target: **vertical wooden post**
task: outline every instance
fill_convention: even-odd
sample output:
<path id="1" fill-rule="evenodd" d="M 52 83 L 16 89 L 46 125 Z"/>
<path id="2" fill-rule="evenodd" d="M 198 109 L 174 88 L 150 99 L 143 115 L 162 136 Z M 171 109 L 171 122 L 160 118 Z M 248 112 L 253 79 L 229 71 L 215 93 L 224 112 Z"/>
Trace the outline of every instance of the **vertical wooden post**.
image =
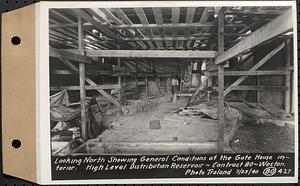
<path id="1" fill-rule="evenodd" d="M 145 85 L 146 83 L 145 88 L 146 94 L 148 97 L 148 79 L 146 74 L 145 79 Z"/>
<path id="2" fill-rule="evenodd" d="M 218 64 L 218 152 L 223 152 L 224 150 L 224 127 L 225 123 L 224 112 L 225 112 L 224 103 L 224 64 L 220 64 L 219 66 Z M 218 16 L 218 50 L 219 54 L 223 53 L 224 51 L 224 10 L 222 7 L 221 9 Z"/>
<path id="3" fill-rule="evenodd" d="M 136 61 L 136 72 L 135 76 L 136 90 L 136 95 L 138 92 L 138 64 Z"/>
<path id="4" fill-rule="evenodd" d="M 79 71 L 80 89 L 80 96 L 81 114 L 81 128 L 82 138 L 85 140 L 87 140 L 87 130 L 86 111 L 86 101 L 85 82 L 85 64 L 83 63 L 79 63 Z M 78 18 L 78 38 L 79 50 L 84 50 L 84 33 L 83 20 L 80 15 Z"/>
<path id="5" fill-rule="evenodd" d="M 291 111 L 291 71 L 288 70 L 288 72 L 286 75 L 285 82 L 287 88 L 285 92 L 285 111 L 288 113 L 292 112 Z M 291 47 L 290 45 L 291 43 L 290 39 L 287 39 L 285 43 L 286 51 L 286 68 L 289 69 L 290 66 L 291 66 Z"/>
<path id="6" fill-rule="evenodd" d="M 257 101 L 256 99 L 257 103 L 260 103 L 261 101 L 260 96 L 261 98 L 261 91 L 259 90 L 257 90 Z M 254 66 L 257 62 L 257 52 L 255 51 L 253 55 L 253 64 Z M 259 87 L 261 83 L 261 81 L 260 76 L 257 76 L 256 78 L 257 82 L 256 80 L 256 85 Z"/>
<path id="7" fill-rule="evenodd" d="M 122 101 L 123 97 L 123 91 L 121 79 L 121 75 L 119 73 L 118 78 L 118 85 L 120 86 L 119 93 L 119 99 L 120 105 L 118 109 L 118 113 L 121 114 L 122 114 L 122 105 L 123 99 Z M 121 65 L 120 57 L 117 58 L 118 67 L 119 67 L 120 69 Z M 118 44 L 118 49 L 120 49 L 119 45 Z"/>

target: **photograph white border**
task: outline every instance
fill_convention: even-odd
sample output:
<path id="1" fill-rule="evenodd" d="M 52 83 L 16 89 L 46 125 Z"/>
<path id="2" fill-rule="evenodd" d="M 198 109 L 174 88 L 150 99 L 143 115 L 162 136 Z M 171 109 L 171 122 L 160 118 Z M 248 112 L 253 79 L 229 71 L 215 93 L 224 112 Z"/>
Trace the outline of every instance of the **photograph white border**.
<path id="1" fill-rule="evenodd" d="M 36 137 L 37 153 L 37 182 L 43 184 L 130 184 L 140 184 L 185 183 L 290 183 L 298 181 L 298 114 L 295 114 L 295 171 L 295 177 L 239 177 L 217 178 L 177 178 L 145 179 L 121 179 L 71 180 L 52 181 L 51 176 L 51 160 L 50 137 L 50 109 L 49 100 L 50 96 L 49 85 L 49 8 L 88 8 L 92 7 L 113 8 L 151 7 L 189 7 L 224 6 L 293 6 L 293 21 L 294 25 L 293 29 L 294 39 L 294 87 L 293 91 L 295 113 L 298 113 L 298 89 L 295 87 L 298 85 L 297 72 L 298 67 L 297 48 L 297 21 L 296 17 L 297 13 L 296 8 L 296 1 L 126 1 L 96 1 L 66 2 L 62 1 L 60 2 L 41 2 L 36 4 L 36 44 L 37 48 L 36 55 L 36 95 L 37 95 L 36 99 L 37 112 L 36 117 L 37 121 L 36 125 L 37 131 Z"/>

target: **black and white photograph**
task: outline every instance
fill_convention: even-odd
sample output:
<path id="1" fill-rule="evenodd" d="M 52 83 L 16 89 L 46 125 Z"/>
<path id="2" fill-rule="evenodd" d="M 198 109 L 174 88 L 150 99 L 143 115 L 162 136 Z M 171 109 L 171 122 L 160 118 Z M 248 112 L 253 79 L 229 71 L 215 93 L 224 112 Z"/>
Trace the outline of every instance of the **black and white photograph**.
<path id="1" fill-rule="evenodd" d="M 220 177 L 257 176 L 260 170 L 243 173 L 243 169 L 232 173 L 225 164 L 214 164 L 209 168 L 221 167 L 227 170 L 214 170 L 207 168 L 207 172 L 202 174 L 202 164 L 192 170 L 193 165 L 187 164 L 182 174 L 177 172 L 173 175 L 171 171 L 159 174 L 146 175 L 151 168 L 179 170 L 180 163 L 172 167 L 174 162 L 192 161 L 198 163 L 205 160 L 205 156 L 218 157 L 221 162 L 233 158 L 239 162 L 230 166 L 235 168 L 245 166 L 239 161 L 246 160 L 264 160 L 273 161 L 263 172 L 264 176 L 292 176 L 293 168 L 281 171 L 281 167 L 287 168 L 289 163 L 275 162 L 286 159 L 276 153 L 288 153 L 293 167 L 295 150 L 297 145 L 296 136 L 297 99 L 295 94 L 297 89 L 295 51 L 295 16 L 291 5 L 261 5 L 254 1 L 251 6 L 236 3 L 231 6 L 225 3 L 210 5 L 175 3 L 169 2 L 169 6 L 154 1 L 152 7 L 150 3 L 145 5 L 112 7 L 93 6 L 81 8 L 49 8 L 48 26 L 49 54 L 50 135 L 52 164 L 52 176 L 60 174 L 53 172 L 67 169 L 56 164 L 63 163 L 79 164 L 92 157 L 90 162 L 123 163 L 117 170 L 144 170 L 142 178 L 163 177 L 171 178 L 189 176 L 198 178 L 204 175 L 211 177 Z M 102 173 L 108 169 L 98 167 L 87 166 L 82 170 Z M 122 171 L 114 177 L 124 178 Z M 250 158 L 247 154 L 258 153 Z M 109 155 L 107 159 L 100 158 Z M 86 157 L 77 159 L 71 157 Z M 137 174 L 130 177 L 137 178 Z"/>

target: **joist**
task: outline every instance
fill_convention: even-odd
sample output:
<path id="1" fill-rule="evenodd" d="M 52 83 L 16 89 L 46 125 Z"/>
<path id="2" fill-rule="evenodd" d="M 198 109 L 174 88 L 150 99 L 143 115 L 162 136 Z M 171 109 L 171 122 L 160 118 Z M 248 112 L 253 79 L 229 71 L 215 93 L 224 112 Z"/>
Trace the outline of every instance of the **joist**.
<path id="1" fill-rule="evenodd" d="M 224 71 L 224 76 L 241 76 L 245 75 L 250 76 L 258 76 L 275 75 L 284 75 L 288 74 L 289 71 L 285 70 L 263 70 L 259 71 Z M 211 72 L 207 74 L 211 76 L 216 76 L 218 75 L 217 72 Z"/>
<path id="2" fill-rule="evenodd" d="M 131 48 L 132 46 L 125 42 L 118 36 L 110 30 L 110 29 L 98 22 L 91 16 L 87 13 L 82 10 L 78 9 L 74 9 L 73 12 L 77 13 L 76 14 L 81 16 L 85 21 L 89 22 L 93 25 L 101 32 L 111 38 L 119 42 L 119 43 Z"/>
<path id="3" fill-rule="evenodd" d="M 291 8 L 287 10 L 287 11 L 270 22 L 254 32 L 252 34 L 241 41 L 234 46 L 229 49 L 221 55 L 218 56 L 215 61 L 216 64 L 219 64 L 238 55 L 255 47 L 279 35 L 289 31 L 293 29 L 293 19 L 292 8 Z"/>
<path id="4" fill-rule="evenodd" d="M 105 90 L 98 89 L 97 91 L 112 103 L 116 106 L 118 107 L 121 105 L 117 100 L 116 101 L 114 97 L 104 91 Z M 60 60 L 66 64 L 69 68 L 75 72 L 78 72 L 79 70 L 78 68 L 73 65 L 70 61 L 60 58 Z M 97 84 L 89 78 L 87 77 L 86 76 L 85 80 L 87 83 L 93 86 L 97 86 Z M 123 107 L 122 106 L 122 111 L 125 112 L 127 112 L 127 110 Z"/>
<path id="5" fill-rule="evenodd" d="M 159 24 L 163 24 L 163 19 L 162 12 L 161 8 L 152 8 L 156 23 Z M 161 37 L 164 38 L 165 36 L 165 32 L 163 28 L 160 28 L 159 31 Z M 162 42 L 161 43 L 163 46 L 164 49 L 166 47 L 166 43 L 164 42 Z"/>
<path id="6" fill-rule="evenodd" d="M 248 71 L 253 72 L 255 71 L 268 61 L 270 59 L 278 52 L 283 48 L 284 48 L 284 43 L 282 43 L 268 54 L 256 64 Z M 245 75 L 243 76 L 242 76 L 238 79 L 232 84 L 224 91 L 224 96 L 226 96 L 233 88 L 234 87 L 238 86 L 241 83 L 249 76 Z"/>
<path id="7" fill-rule="evenodd" d="M 126 15 L 120 8 L 116 8 L 118 9 L 114 9 L 114 11 L 122 21 L 123 21 L 128 25 L 132 25 L 133 23 L 131 21 Z M 149 48 L 149 46 L 147 42 L 138 42 L 140 41 L 136 42 L 141 46 L 142 46 L 143 49 L 145 49 Z M 144 35 L 139 29 L 135 29 L 135 30 L 138 34 L 139 36 L 144 37 Z"/>
<path id="8" fill-rule="evenodd" d="M 172 10 L 172 24 L 170 25 L 177 24 L 179 23 L 180 12 L 180 8 L 178 7 L 173 7 Z M 173 28 L 172 33 L 173 36 L 177 35 L 178 31 L 178 29 L 174 29 Z M 177 42 L 175 41 L 173 41 L 173 48 L 176 48 L 177 44 Z"/>
<path id="9" fill-rule="evenodd" d="M 190 24 L 193 23 L 194 16 L 196 9 L 195 7 L 189 7 L 187 8 L 186 19 L 186 24 Z M 190 45 L 190 40 L 186 41 L 185 41 L 183 45 L 184 47 L 184 48 L 188 49 Z M 185 28 L 184 33 L 186 38 L 187 37 L 188 37 L 190 33 L 190 29 L 189 28 Z"/>
<path id="10" fill-rule="evenodd" d="M 123 23 L 109 10 L 105 8 L 100 8 L 101 11 L 112 20 L 113 20 L 116 25 L 122 25 Z M 125 33 L 130 37 L 134 37 L 134 34 L 127 29 L 125 29 Z M 141 45 L 138 46 L 142 47 Z"/>
<path id="11" fill-rule="evenodd" d="M 112 25 L 108 27 L 111 29 L 120 29 L 137 28 L 155 29 L 164 28 L 195 28 L 208 27 L 212 27 L 216 26 L 212 23 L 208 22 L 206 23 L 173 23 L 155 24 L 141 24 L 123 25 Z M 226 24 L 225 27 L 244 27 L 247 25 L 243 24 Z"/>
<path id="12" fill-rule="evenodd" d="M 193 36 L 182 37 L 178 36 L 168 37 L 146 37 L 142 38 L 138 37 L 130 38 L 125 38 L 122 40 L 127 41 L 168 41 L 183 40 L 181 41 L 186 40 L 195 40 L 208 39 L 211 34 L 209 33 L 205 33 L 200 36 L 195 37 Z"/>
<path id="13" fill-rule="evenodd" d="M 92 75 L 97 76 L 102 75 L 117 76 L 119 75 L 124 76 L 128 76 L 131 74 L 128 72 L 116 72 L 109 70 L 94 70 L 92 71 L 88 71 L 87 70 L 86 75 Z M 49 72 L 51 73 L 49 74 L 62 75 L 70 75 L 79 74 L 70 70 L 53 70 Z"/>
<path id="14" fill-rule="evenodd" d="M 119 85 L 97 85 L 95 86 L 85 86 L 85 89 L 88 90 L 108 90 L 115 89 L 119 89 L 122 87 Z M 52 91 L 67 90 L 80 90 L 80 86 L 53 86 L 55 87 L 50 87 L 51 92 Z"/>
<path id="15" fill-rule="evenodd" d="M 122 57 L 135 58 L 133 57 L 140 58 L 213 58 L 217 55 L 215 51 L 188 51 L 168 50 L 87 50 L 86 53 L 87 56 L 108 57 Z"/>
<path id="16" fill-rule="evenodd" d="M 90 63 L 94 60 L 92 58 L 82 55 L 79 52 L 80 50 L 75 51 L 77 50 L 71 51 L 73 50 L 58 49 L 51 47 L 49 53 L 50 57 L 53 57 L 66 59 L 78 62 L 85 63 Z"/>

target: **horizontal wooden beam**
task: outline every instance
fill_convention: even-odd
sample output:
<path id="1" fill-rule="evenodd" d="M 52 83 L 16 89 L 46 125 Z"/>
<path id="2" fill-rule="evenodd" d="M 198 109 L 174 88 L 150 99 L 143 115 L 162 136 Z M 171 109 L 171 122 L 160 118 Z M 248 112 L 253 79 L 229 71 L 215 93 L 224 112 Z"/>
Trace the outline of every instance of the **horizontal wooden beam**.
<path id="1" fill-rule="evenodd" d="M 103 25 L 104 27 L 112 29 L 125 29 L 145 28 L 194 28 L 207 27 L 211 27 L 216 26 L 212 23 L 206 22 L 208 23 L 174 23 L 154 24 L 136 24 L 116 25 Z M 77 27 L 77 23 L 67 23 L 63 24 L 52 24 L 48 27 L 52 29 L 57 28 L 75 28 Z M 244 27 L 248 25 L 242 24 L 225 24 L 225 27 Z M 83 26 L 86 27 L 92 27 L 94 26 L 90 23 L 84 23 Z"/>
<path id="2" fill-rule="evenodd" d="M 52 48 L 51 46 L 49 53 L 50 57 L 53 57 L 66 59 L 78 62 L 85 63 L 90 63 L 94 60 L 92 58 L 85 56 L 81 54 L 80 50 L 69 50 Z"/>
<path id="3" fill-rule="evenodd" d="M 92 71 L 88 71 L 87 70 L 86 75 L 103 75 L 118 76 L 118 75 L 125 76 L 130 75 L 130 73 L 128 72 L 116 72 L 109 70 L 94 70 Z M 71 75 L 78 74 L 78 72 L 74 72 L 70 70 L 53 70 L 49 73 L 57 75 Z"/>
<path id="4" fill-rule="evenodd" d="M 213 27 L 215 26 L 214 23 L 166 23 L 164 24 L 141 24 L 123 25 L 111 25 L 110 28 L 113 29 L 120 29 L 137 28 L 191 28 L 208 27 Z M 244 27 L 247 25 L 243 24 L 226 24 L 225 27 Z"/>
<path id="5" fill-rule="evenodd" d="M 119 89 L 122 87 L 119 85 L 97 85 L 95 86 L 85 86 L 85 89 L 88 90 L 98 90 L 115 89 Z M 50 87 L 51 92 L 52 91 L 67 90 L 80 90 L 80 86 L 58 86 L 56 87 Z"/>
<path id="6" fill-rule="evenodd" d="M 232 87 L 232 90 L 278 90 L 283 91 L 281 90 L 285 90 L 288 88 L 285 86 L 240 86 L 242 85 L 238 86 Z"/>
<path id="7" fill-rule="evenodd" d="M 215 63 L 219 64 L 223 62 L 244 52 L 248 51 L 254 47 L 259 45 L 281 34 L 291 30 L 293 29 L 293 17 L 292 8 L 290 8 L 290 9 L 270 22 L 254 32 L 249 36 L 244 39 L 228 50 L 216 58 Z"/>
<path id="8" fill-rule="evenodd" d="M 170 37 L 146 37 L 142 38 L 138 37 L 130 38 L 123 38 L 124 41 L 168 41 L 185 40 L 199 40 L 208 39 L 211 34 L 209 33 L 205 33 L 201 36 L 197 37 L 189 36 L 191 37 L 172 37 L 174 36 Z"/>
<path id="9" fill-rule="evenodd" d="M 256 76 L 273 75 L 285 75 L 290 71 L 284 70 L 262 70 L 260 71 L 224 71 L 224 76 L 240 76 L 244 75 L 251 76 Z M 216 76 L 219 74 L 216 72 L 211 72 L 206 74 L 208 74 L 208 75 L 212 76 Z"/>
<path id="10" fill-rule="evenodd" d="M 86 53 L 87 56 L 108 57 L 118 57 L 139 58 L 213 58 L 217 55 L 215 51 L 188 51 L 168 50 L 87 50 Z"/>

